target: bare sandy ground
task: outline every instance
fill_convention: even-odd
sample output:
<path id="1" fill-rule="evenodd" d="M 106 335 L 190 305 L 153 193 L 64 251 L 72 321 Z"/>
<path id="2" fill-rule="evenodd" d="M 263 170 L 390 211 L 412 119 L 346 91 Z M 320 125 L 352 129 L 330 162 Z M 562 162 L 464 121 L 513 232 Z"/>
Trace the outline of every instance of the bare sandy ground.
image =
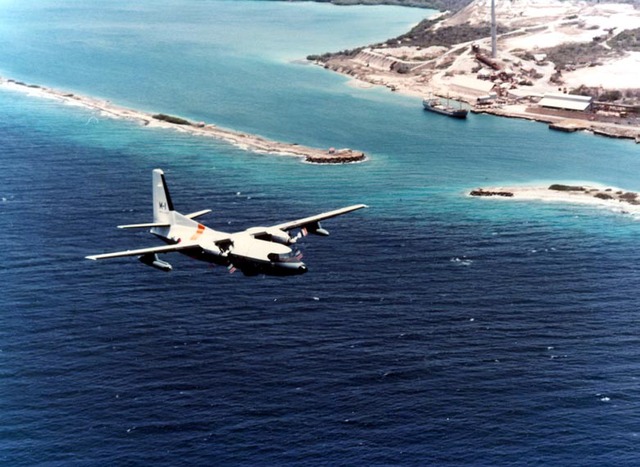
<path id="1" fill-rule="evenodd" d="M 571 42 L 591 42 L 595 36 L 606 34 L 608 30 L 613 28 L 615 32 L 630 29 L 640 28 L 640 12 L 631 5 L 615 3 L 600 3 L 596 4 L 573 0 L 496 0 L 497 23 L 516 31 L 498 37 L 498 58 L 509 63 L 522 61 L 513 52 L 524 50 L 534 54 L 543 49 Z M 622 57 L 608 60 L 597 66 L 587 66 L 568 72 L 563 72 L 563 78 L 567 86 L 577 87 L 583 84 L 587 86 L 601 86 L 612 89 L 627 89 L 639 87 L 638 76 L 640 72 L 640 53 L 631 52 Z M 442 26 L 464 23 L 477 24 L 490 22 L 490 0 L 477 0 L 451 18 L 443 22 Z M 447 86 L 454 75 L 463 74 L 475 65 L 475 58 L 469 54 L 463 54 L 445 70 L 433 76 L 434 83 Z M 535 87 L 541 91 L 553 92 L 557 90 L 557 85 L 550 83 L 545 78 L 535 82 Z M 546 76 L 553 71 L 553 67 L 542 66 L 532 63 L 531 66 L 537 68 Z M 484 49 L 491 49 L 490 38 L 475 42 Z"/>

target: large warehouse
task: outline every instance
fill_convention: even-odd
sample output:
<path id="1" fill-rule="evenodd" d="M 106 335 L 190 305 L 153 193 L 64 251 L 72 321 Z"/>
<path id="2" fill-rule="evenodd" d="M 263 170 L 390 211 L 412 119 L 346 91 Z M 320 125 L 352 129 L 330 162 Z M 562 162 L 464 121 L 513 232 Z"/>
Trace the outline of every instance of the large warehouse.
<path id="1" fill-rule="evenodd" d="M 589 96 L 585 96 L 566 94 L 547 94 L 540 100 L 539 105 L 543 107 L 560 109 L 581 111 L 585 111 L 591 108 L 593 98 Z"/>

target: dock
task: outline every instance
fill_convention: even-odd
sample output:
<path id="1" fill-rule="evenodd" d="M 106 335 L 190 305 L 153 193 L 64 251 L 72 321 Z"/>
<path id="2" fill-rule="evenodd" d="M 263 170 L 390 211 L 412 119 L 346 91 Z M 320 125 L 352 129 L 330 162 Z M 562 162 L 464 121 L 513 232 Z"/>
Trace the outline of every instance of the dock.
<path id="1" fill-rule="evenodd" d="M 574 119 L 566 119 L 561 121 L 552 123 L 549 124 L 549 128 L 558 131 L 570 133 L 578 131 L 586 130 L 590 129 L 590 122 L 582 120 Z"/>

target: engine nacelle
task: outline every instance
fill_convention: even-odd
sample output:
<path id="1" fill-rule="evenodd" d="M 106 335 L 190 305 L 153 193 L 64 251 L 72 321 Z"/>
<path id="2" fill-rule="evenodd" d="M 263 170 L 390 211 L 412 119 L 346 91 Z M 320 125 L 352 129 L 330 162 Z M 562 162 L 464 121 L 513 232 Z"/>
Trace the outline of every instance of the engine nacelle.
<path id="1" fill-rule="evenodd" d="M 289 245 L 295 243 L 296 239 L 292 237 L 289 233 L 279 229 L 274 228 L 270 228 L 266 232 L 272 242 L 279 243 L 285 245 Z"/>
<path id="2" fill-rule="evenodd" d="M 172 270 L 172 266 L 168 263 L 164 261 L 158 259 L 157 254 L 153 253 L 148 253 L 143 255 L 138 258 L 140 262 L 144 264 L 163 271 L 168 272 Z"/>
<path id="3" fill-rule="evenodd" d="M 247 230 L 247 232 L 254 235 L 257 239 L 276 243 L 284 245 L 290 245 L 296 242 L 296 238 L 291 236 L 289 233 L 277 228 L 266 228 L 258 227 L 256 228 L 252 228 Z M 253 231 L 260 232 L 257 234 L 253 234 Z"/>

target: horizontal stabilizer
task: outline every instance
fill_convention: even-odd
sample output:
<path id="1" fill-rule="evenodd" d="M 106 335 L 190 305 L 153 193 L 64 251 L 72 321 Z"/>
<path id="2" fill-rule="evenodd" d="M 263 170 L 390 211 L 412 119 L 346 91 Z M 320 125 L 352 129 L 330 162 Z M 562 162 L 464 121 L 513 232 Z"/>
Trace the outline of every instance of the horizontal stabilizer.
<path id="1" fill-rule="evenodd" d="M 121 225 L 117 226 L 118 228 L 123 229 L 144 228 L 165 227 L 170 227 L 170 223 L 140 223 L 142 224 L 137 224 Z"/>
<path id="2" fill-rule="evenodd" d="M 202 216 L 211 212 L 211 209 L 207 209 L 185 215 L 185 217 L 186 217 L 190 219 L 194 219 Z"/>

